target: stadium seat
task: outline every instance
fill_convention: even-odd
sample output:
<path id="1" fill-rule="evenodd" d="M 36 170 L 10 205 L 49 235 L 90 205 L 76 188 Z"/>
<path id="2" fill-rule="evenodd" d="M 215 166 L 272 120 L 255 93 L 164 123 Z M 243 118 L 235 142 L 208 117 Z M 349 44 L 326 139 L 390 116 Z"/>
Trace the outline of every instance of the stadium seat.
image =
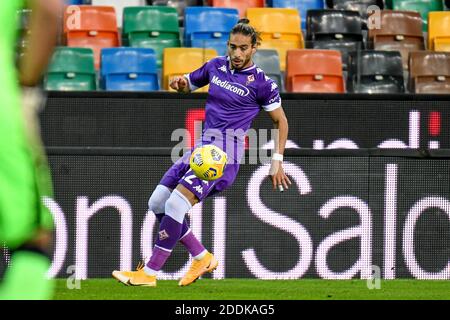
<path id="1" fill-rule="evenodd" d="M 443 5 L 442 0 L 392 0 L 392 9 L 394 10 L 415 11 L 419 12 L 422 18 L 423 24 L 423 31 L 427 33 L 428 27 L 428 13 L 431 11 L 443 11 Z"/>
<path id="2" fill-rule="evenodd" d="M 369 29 L 368 35 L 371 49 L 385 51 L 398 51 L 402 54 L 403 66 L 405 70 L 408 68 L 408 56 L 410 51 L 425 50 L 424 36 L 422 30 L 422 20 L 419 12 L 407 11 L 382 10 L 380 13 L 380 28 Z"/>
<path id="3" fill-rule="evenodd" d="M 111 91 L 155 91 L 159 90 L 158 72 L 157 69 L 155 51 L 149 48 L 137 48 L 122 47 L 118 48 L 108 48 L 102 49 L 101 56 L 101 83 L 103 89 Z"/>
<path id="4" fill-rule="evenodd" d="M 185 10 L 186 7 L 197 6 L 203 6 L 203 1 L 201 0 L 152 0 L 154 1 L 147 0 L 148 4 L 150 4 L 154 6 L 167 6 L 172 7 L 176 9 L 178 13 L 179 24 L 180 26 L 184 26 L 184 22 Z"/>
<path id="5" fill-rule="evenodd" d="M 328 93 L 341 93 L 345 92 L 342 68 L 342 62 L 341 53 L 336 50 L 295 49 L 297 50 L 287 50 L 286 88 L 288 92 L 305 92 Z"/>
<path id="6" fill-rule="evenodd" d="M 239 13 L 239 17 L 242 18 L 246 16 L 247 8 L 251 8 L 264 7 L 264 0 L 211 0 L 210 3 L 211 6 L 215 7 L 234 8 L 238 9 Z"/>
<path id="7" fill-rule="evenodd" d="M 184 31 L 185 47 L 208 48 L 215 49 L 219 55 L 226 55 L 227 43 L 229 36 L 229 32 L 239 19 L 239 13 L 237 9 L 231 8 L 199 7 L 187 7 L 185 10 L 185 24 Z"/>
<path id="8" fill-rule="evenodd" d="M 75 10 L 69 10 L 69 6 L 64 12 L 64 32 L 67 42 L 67 46 L 72 47 L 81 47 L 92 48 L 94 52 L 95 62 L 95 66 L 98 71 L 100 64 L 100 53 L 102 48 L 115 47 L 119 46 L 119 38 L 116 15 L 114 7 L 104 6 L 79 5 L 79 13 Z M 76 19 L 78 17 L 81 19 Z"/>
<path id="9" fill-rule="evenodd" d="M 94 53 L 92 49 L 88 48 L 59 47 L 55 49 L 46 74 L 44 78 L 44 90 L 67 91 L 85 91 L 96 90 L 97 88 L 96 74 L 94 66 Z"/>
<path id="10" fill-rule="evenodd" d="M 417 52 L 411 52 L 409 58 L 409 67 L 410 73 L 409 88 L 411 92 L 418 93 L 435 93 L 450 94 L 450 52 L 419 51 Z"/>
<path id="11" fill-rule="evenodd" d="M 279 56 L 277 51 L 273 49 L 260 49 L 253 55 L 253 62 L 260 68 L 265 72 L 265 74 L 275 81 L 280 89 L 282 93 L 284 90 L 284 80 L 280 68 Z"/>
<path id="12" fill-rule="evenodd" d="M 428 16 L 428 49 L 435 51 L 450 51 L 450 11 L 441 11 L 439 12 L 430 12 Z"/>
<path id="13" fill-rule="evenodd" d="M 163 88 L 166 90 L 174 91 L 169 88 L 169 79 L 174 76 L 183 75 L 191 72 L 201 67 L 205 63 L 218 55 L 216 50 L 212 49 L 196 48 L 165 48 L 163 56 Z M 208 92 L 208 86 L 197 90 L 195 92 Z"/>
<path id="14" fill-rule="evenodd" d="M 300 14 L 301 20 L 301 27 L 304 31 L 306 28 L 306 22 L 307 10 L 314 9 L 324 9 L 324 4 L 323 0 L 273 0 L 271 6 L 277 8 L 293 8 L 298 10 Z"/>
<path id="15" fill-rule="evenodd" d="M 260 32 L 262 40 L 260 48 L 265 49 L 273 49 L 277 50 L 280 58 L 280 68 L 283 72 L 286 67 L 286 51 L 290 49 L 304 48 L 304 43 L 301 31 L 301 23 L 300 16 L 297 9 L 281 8 L 249 8 L 247 11 L 247 17 L 250 21 L 250 24 L 256 28 Z"/>
<path id="16" fill-rule="evenodd" d="M 104 0 L 92 0 L 92 5 L 99 6 L 112 6 L 115 8 L 118 28 L 122 28 L 123 24 L 123 12 L 125 7 L 143 6 L 147 3 L 146 2 L 145 0 L 122 0 L 118 1 Z"/>
<path id="17" fill-rule="evenodd" d="M 180 32 L 178 21 L 178 15 L 176 9 L 171 7 L 155 6 L 144 6 L 142 7 L 125 7 L 124 12 L 123 30 L 122 32 L 124 45 L 142 48 L 152 48 L 156 53 L 158 67 L 162 68 L 162 58 L 164 48 L 169 47 L 181 47 Z"/>
<path id="18" fill-rule="evenodd" d="M 340 10 L 349 10 L 359 12 L 363 23 L 363 29 L 367 29 L 368 8 L 372 6 L 377 6 L 380 10 L 384 9 L 384 0 L 327 0 L 327 6 L 330 8 Z"/>
<path id="19" fill-rule="evenodd" d="M 349 66 L 347 82 L 347 92 L 362 93 L 405 93 L 402 59 L 400 52 L 392 51 L 385 51 L 365 50 L 360 52 L 352 52 L 349 56 Z"/>
<path id="20" fill-rule="evenodd" d="M 327 10 L 309 10 L 307 14 L 307 34 L 306 47 L 316 49 L 326 49 L 339 50 L 342 55 L 343 69 L 347 69 L 348 59 L 348 52 L 364 49 L 363 35 L 362 30 L 362 21 L 358 12 L 347 10 L 341 10 L 329 9 Z"/>

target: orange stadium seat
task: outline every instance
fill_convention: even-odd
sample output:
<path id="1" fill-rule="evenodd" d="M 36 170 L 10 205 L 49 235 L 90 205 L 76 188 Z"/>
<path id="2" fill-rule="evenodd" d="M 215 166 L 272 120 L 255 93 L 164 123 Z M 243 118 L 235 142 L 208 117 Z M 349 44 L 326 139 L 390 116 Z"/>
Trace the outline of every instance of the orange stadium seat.
<path id="1" fill-rule="evenodd" d="M 235 8 L 238 9 L 240 18 L 242 18 L 246 16 L 247 9 L 249 8 L 253 8 L 264 7 L 264 0 L 214 0 L 210 1 L 212 6 L 217 7 Z"/>
<path id="2" fill-rule="evenodd" d="M 82 47 L 94 49 L 95 66 L 98 71 L 100 65 L 100 56 L 102 48 L 116 47 L 119 46 L 119 37 L 116 14 L 114 7 L 106 6 L 100 6 L 83 5 L 79 6 L 66 7 L 64 14 L 64 34 L 67 42 L 67 46 L 72 47 Z"/>
<path id="3" fill-rule="evenodd" d="M 410 78 L 409 81 L 410 91 L 414 93 L 443 93 L 450 94 L 450 52 L 422 51 L 410 52 L 409 63 Z"/>
<path id="4" fill-rule="evenodd" d="M 380 28 L 373 28 L 368 30 L 369 42 L 373 43 L 373 49 L 377 50 L 394 51 L 400 51 L 402 57 L 404 69 L 408 69 L 408 56 L 410 51 L 425 50 L 425 42 L 422 30 L 422 18 L 418 12 L 406 11 L 382 10 L 380 13 Z"/>
<path id="5" fill-rule="evenodd" d="M 174 91 L 169 88 L 169 79 L 174 76 L 183 75 L 191 72 L 201 67 L 205 63 L 218 55 L 216 50 L 212 49 L 196 48 L 165 48 L 163 54 L 163 88 L 166 90 Z M 208 92 L 208 86 L 207 86 L 194 91 L 197 92 Z"/>
<path id="6" fill-rule="evenodd" d="M 429 12 L 428 19 L 428 49 L 436 51 L 450 51 L 450 11 L 437 11 L 435 12 Z"/>
<path id="7" fill-rule="evenodd" d="M 278 51 L 280 59 L 280 67 L 283 72 L 286 68 L 286 51 L 290 49 L 297 49 L 304 48 L 304 42 L 301 30 L 301 21 L 299 13 L 297 9 L 281 8 L 249 8 L 247 11 L 247 17 L 250 21 L 250 24 L 254 26 L 257 31 L 261 33 L 262 42 L 260 48 L 267 49 L 275 49 Z"/>
<path id="8" fill-rule="evenodd" d="M 287 51 L 286 88 L 288 92 L 305 92 L 328 93 L 345 93 L 342 68 L 342 63 L 341 52 L 333 50 L 299 49 Z"/>

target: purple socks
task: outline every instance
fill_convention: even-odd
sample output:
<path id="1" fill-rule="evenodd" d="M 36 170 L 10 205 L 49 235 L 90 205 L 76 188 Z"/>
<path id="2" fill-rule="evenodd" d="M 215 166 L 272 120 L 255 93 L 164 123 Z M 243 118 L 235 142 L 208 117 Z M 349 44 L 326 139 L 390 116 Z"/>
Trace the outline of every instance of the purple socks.
<path id="1" fill-rule="evenodd" d="M 205 247 L 198 240 L 193 233 L 192 230 L 189 229 L 189 225 L 186 218 L 185 217 L 182 227 L 180 243 L 182 243 L 193 257 L 197 256 L 205 250 Z M 166 215 L 162 213 L 160 214 L 156 214 L 157 219 L 161 223 L 162 219 Z"/>
<path id="2" fill-rule="evenodd" d="M 165 215 L 161 221 L 157 240 L 151 257 L 147 264 L 147 267 L 153 270 L 158 271 L 161 269 L 178 241 L 181 235 L 182 225 L 175 220 L 169 216 Z"/>
<path id="3" fill-rule="evenodd" d="M 155 214 L 160 222 L 158 237 L 150 259 L 146 265 L 150 269 L 157 271 L 161 270 L 171 253 L 177 242 L 180 241 L 187 249 L 192 256 L 196 256 L 205 251 L 204 247 L 198 240 L 190 229 L 186 219 L 183 220 L 183 224 L 181 224 L 169 216 L 162 214 Z"/>

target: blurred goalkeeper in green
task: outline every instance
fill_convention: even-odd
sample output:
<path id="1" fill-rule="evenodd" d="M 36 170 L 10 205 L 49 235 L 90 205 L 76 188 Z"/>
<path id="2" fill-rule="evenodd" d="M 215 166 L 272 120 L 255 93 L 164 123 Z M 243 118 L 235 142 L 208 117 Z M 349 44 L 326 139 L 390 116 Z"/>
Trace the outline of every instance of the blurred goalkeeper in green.
<path id="1" fill-rule="evenodd" d="M 62 0 L 1 0 L 0 5 L 0 21 L 2 25 L 0 32 L 0 209 L 0 248 L 5 244 L 10 250 L 10 265 L 0 277 L 0 299 L 51 299 L 53 295 L 53 282 L 47 279 L 46 274 L 50 266 L 50 250 L 53 221 L 50 213 L 42 203 L 41 198 L 45 196 L 52 196 L 52 187 L 48 163 L 42 146 L 37 118 L 37 109 L 43 104 L 36 88 L 50 58 L 57 39 L 59 19 L 62 9 Z M 17 10 L 25 6 L 32 10 L 29 22 L 29 32 L 26 36 L 27 48 L 17 61 L 18 73 L 15 61 L 15 47 L 18 27 Z"/>

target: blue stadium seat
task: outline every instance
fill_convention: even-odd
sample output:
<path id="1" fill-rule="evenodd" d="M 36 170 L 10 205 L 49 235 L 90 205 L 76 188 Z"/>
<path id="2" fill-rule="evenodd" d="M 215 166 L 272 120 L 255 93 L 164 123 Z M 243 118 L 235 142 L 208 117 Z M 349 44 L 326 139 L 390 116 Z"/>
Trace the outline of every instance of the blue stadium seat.
<path id="1" fill-rule="evenodd" d="M 306 22 L 307 10 L 314 9 L 324 9 L 324 4 L 323 0 L 273 0 L 271 6 L 281 8 L 293 8 L 298 10 L 300 14 L 301 18 L 301 27 L 304 31 L 306 28 Z"/>
<path id="2" fill-rule="evenodd" d="M 159 85 L 157 68 L 156 55 L 154 50 L 150 48 L 140 48 L 121 47 L 117 48 L 106 48 L 101 50 L 101 84 L 103 89 L 111 91 L 155 91 L 159 90 Z"/>
<path id="3" fill-rule="evenodd" d="M 239 13 L 237 9 L 231 8 L 203 7 L 187 7 L 185 11 L 184 29 L 185 47 L 211 48 L 216 50 L 219 55 L 226 55 L 226 46 L 229 36 L 229 32 L 239 19 Z"/>
<path id="4" fill-rule="evenodd" d="M 91 4 L 91 0 L 65 0 L 65 3 L 69 5 L 78 5 Z"/>

